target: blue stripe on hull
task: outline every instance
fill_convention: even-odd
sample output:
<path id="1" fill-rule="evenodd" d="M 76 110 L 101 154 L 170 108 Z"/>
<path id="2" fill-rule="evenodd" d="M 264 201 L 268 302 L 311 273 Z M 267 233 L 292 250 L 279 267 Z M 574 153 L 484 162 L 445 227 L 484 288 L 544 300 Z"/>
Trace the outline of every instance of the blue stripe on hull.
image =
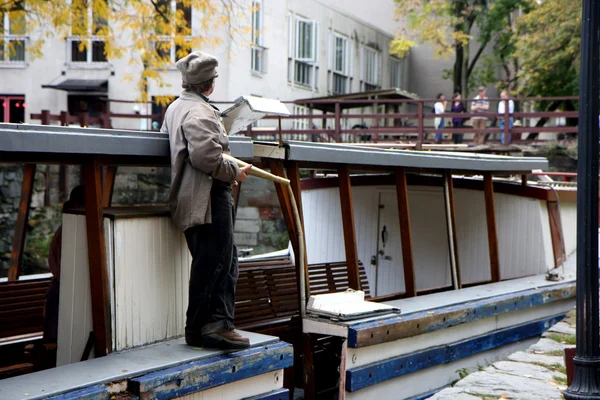
<path id="1" fill-rule="evenodd" d="M 251 397 L 243 399 L 244 400 L 289 400 L 290 398 L 290 394 L 288 389 L 283 388 L 283 389 L 276 390 L 271 392 Z"/>
<path id="2" fill-rule="evenodd" d="M 349 326 L 348 331 L 348 348 L 358 348 L 396 340 L 438 330 L 481 319 L 493 317 L 505 313 L 517 311 L 574 297 L 575 293 L 575 283 L 571 282 L 560 285 L 555 285 L 545 288 L 533 289 L 475 301 L 466 302 L 446 307 L 373 321 Z M 382 328 L 388 326 L 387 335 L 380 335 Z"/>
<path id="3" fill-rule="evenodd" d="M 171 399 L 225 384 L 237 381 L 292 366 L 293 362 L 293 346 L 284 342 L 274 344 L 223 355 L 209 359 L 192 362 L 168 369 L 155 372 L 139 377 L 130 379 L 128 390 L 141 398 L 164 399 Z"/>
<path id="4" fill-rule="evenodd" d="M 371 386 L 381 382 L 444 363 L 450 362 L 482 352 L 532 337 L 540 335 L 551 326 L 560 321 L 566 314 L 561 314 L 552 317 L 513 327 L 452 344 L 440 346 L 426 350 L 385 360 L 346 371 L 346 391 L 351 392 Z"/>
<path id="5" fill-rule="evenodd" d="M 50 397 L 49 400 L 102 400 L 109 399 L 110 395 L 106 386 L 102 385 L 97 385 L 59 395 L 58 396 Z"/>

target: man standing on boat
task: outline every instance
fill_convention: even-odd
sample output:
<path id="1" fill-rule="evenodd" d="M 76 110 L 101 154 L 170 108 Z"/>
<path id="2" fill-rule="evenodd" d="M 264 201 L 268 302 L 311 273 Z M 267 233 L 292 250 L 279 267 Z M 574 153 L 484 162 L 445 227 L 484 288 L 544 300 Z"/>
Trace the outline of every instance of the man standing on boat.
<path id="1" fill-rule="evenodd" d="M 219 110 L 209 102 L 208 98 L 214 91 L 218 62 L 214 56 L 198 51 L 190 54 L 175 64 L 182 75 L 182 94 L 167 110 L 161 131 L 169 134 L 171 162 L 171 184 L 169 201 L 173 222 L 184 232 L 192 258 L 189 287 L 189 301 L 186 317 L 185 338 L 188 345 L 216 348 L 237 349 L 249 347 L 249 340 L 236 333 L 233 321 L 235 300 L 235 288 L 238 276 L 237 250 L 233 240 L 233 202 L 231 186 L 245 180 L 250 166 L 240 169 L 235 163 L 224 158 L 223 153 L 230 154 L 229 143 Z"/>

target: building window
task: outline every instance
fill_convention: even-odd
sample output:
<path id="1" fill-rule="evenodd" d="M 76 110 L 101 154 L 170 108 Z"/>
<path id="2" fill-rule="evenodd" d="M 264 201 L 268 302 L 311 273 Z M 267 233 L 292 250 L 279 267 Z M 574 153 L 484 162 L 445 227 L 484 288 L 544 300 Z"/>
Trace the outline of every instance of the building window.
<path id="1" fill-rule="evenodd" d="M 263 75 L 266 71 L 266 49 L 263 44 L 263 0 L 254 0 L 252 3 L 252 36 L 251 59 L 251 71 Z"/>
<path id="2" fill-rule="evenodd" d="M 309 129 L 310 125 L 310 119 L 302 118 L 297 116 L 306 115 L 310 115 L 307 107 L 293 105 L 293 114 L 297 117 L 293 121 L 293 130 L 305 130 Z"/>
<path id="3" fill-rule="evenodd" d="M 25 122 L 25 111 L 26 105 L 24 96 L 0 96 L 0 103 L 2 106 L 0 113 L 0 122 L 7 123 L 21 123 Z"/>
<path id="4" fill-rule="evenodd" d="M 8 11 L 0 11 L 0 62 L 5 63 L 25 63 L 26 41 L 26 19 L 23 12 L 16 9 Z"/>
<path id="5" fill-rule="evenodd" d="M 402 60 L 395 58 L 391 58 L 390 63 L 390 69 L 391 73 L 390 82 L 392 88 L 402 88 Z"/>
<path id="6" fill-rule="evenodd" d="M 108 34 L 108 22 L 105 16 L 108 10 L 108 6 L 105 0 L 72 0 L 70 5 L 71 9 L 71 36 L 67 38 L 68 50 L 68 59 L 70 63 L 106 63 L 105 44 L 104 36 Z"/>
<path id="7" fill-rule="evenodd" d="M 191 50 L 192 26 L 192 10 L 191 6 L 185 2 L 174 0 L 157 0 L 155 7 L 157 11 L 155 15 L 155 32 L 159 38 L 155 42 L 155 49 L 158 57 L 164 60 L 168 63 L 173 64 L 180 59 L 188 55 Z M 185 45 L 180 45 L 173 34 L 174 33 L 180 38 L 184 38 Z M 180 19 L 175 16 L 181 15 Z M 168 22 L 164 21 L 166 16 Z"/>
<path id="8" fill-rule="evenodd" d="M 338 34 L 333 34 L 330 38 L 330 86 L 329 91 L 335 94 L 344 94 L 349 92 L 351 79 L 350 66 L 351 61 L 349 55 L 349 42 L 346 37 Z"/>
<path id="9" fill-rule="evenodd" d="M 317 23 L 313 21 L 296 16 L 293 19 L 293 28 L 290 26 L 290 47 L 288 69 L 288 80 L 292 81 L 297 84 L 310 87 L 316 89 L 318 85 L 317 78 L 318 74 L 317 51 L 318 32 Z"/>
<path id="10" fill-rule="evenodd" d="M 363 91 L 371 91 L 379 89 L 381 86 L 380 78 L 381 60 L 381 55 L 380 51 L 370 47 L 363 47 Z"/>

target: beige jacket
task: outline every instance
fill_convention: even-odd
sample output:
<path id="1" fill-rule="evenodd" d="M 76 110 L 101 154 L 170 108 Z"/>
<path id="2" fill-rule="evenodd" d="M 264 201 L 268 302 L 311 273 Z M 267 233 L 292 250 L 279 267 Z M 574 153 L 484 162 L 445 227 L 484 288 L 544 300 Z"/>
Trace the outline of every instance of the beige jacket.
<path id="1" fill-rule="evenodd" d="M 191 227 L 211 222 L 211 214 L 210 195 L 213 179 L 233 183 L 240 173 L 239 167 L 234 163 L 223 158 L 222 153 L 230 154 L 229 143 L 224 126 L 221 121 L 221 114 L 200 96 L 184 90 L 179 98 L 169 106 L 166 112 L 164 122 L 161 131 L 169 134 L 171 162 L 171 185 L 169 197 L 169 201 L 172 217 L 177 227 L 183 231 Z"/>

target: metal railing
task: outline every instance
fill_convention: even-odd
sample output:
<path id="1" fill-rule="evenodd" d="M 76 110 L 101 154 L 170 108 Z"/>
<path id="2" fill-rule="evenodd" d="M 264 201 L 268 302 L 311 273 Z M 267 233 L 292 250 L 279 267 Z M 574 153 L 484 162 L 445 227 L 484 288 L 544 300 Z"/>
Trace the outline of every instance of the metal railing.
<path id="1" fill-rule="evenodd" d="M 577 132 L 577 111 L 533 111 L 534 104 L 541 102 L 566 103 L 576 101 L 578 97 L 556 97 L 554 98 L 534 98 L 512 99 L 515 103 L 515 112 L 510 115 L 506 106 L 503 115 L 495 112 L 500 98 L 488 98 L 490 110 L 484 113 L 475 113 L 471 112 L 435 114 L 432 109 L 436 99 L 426 99 L 414 100 L 410 99 L 330 100 L 306 100 L 283 103 L 306 107 L 309 112 L 282 117 L 267 116 L 259 127 L 248 126 L 246 134 L 256 139 L 277 139 L 279 133 L 284 139 L 308 140 L 306 141 L 400 143 L 419 145 L 434 142 L 435 133 L 443 134 L 442 143 L 452 143 L 454 135 L 462 135 L 485 136 L 482 142 L 497 143 L 507 143 L 521 144 L 555 140 L 574 136 Z M 475 130 L 471 125 L 471 117 L 486 118 L 486 129 Z M 434 126 L 434 118 L 445 118 L 445 127 L 440 129 Z M 460 129 L 452 125 L 453 118 L 460 118 L 466 123 Z M 270 119 L 281 119 L 283 128 L 280 133 L 275 122 L 267 123 Z M 469 105 L 475 99 L 464 99 L 465 108 L 470 109 Z M 309 129 L 300 129 L 294 128 L 301 125 L 312 127 Z M 500 121 L 505 121 L 501 129 Z M 381 112 L 381 107 L 387 111 Z M 303 124 L 296 123 L 303 120 Z"/>
<path id="2" fill-rule="evenodd" d="M 544 102 L 558 104 L 576 101 L 578 97 L 557 97 L 553 98 L 534 98 L 512 99 L 515 103 L 515 112 L 509 115 L 507 106 L 503 115 L 496 112 L 499 98 L 488 98 L 490 110 L 484 113 L 467 112 L 435 114 L 432 109 L 436 99 L 403 99 L 319 100 L 283 101 L 294 114 L 287 116 L 267 116 L 255 126 L 248 126 L 243 134 L 257 140 L 297 140 L 317 142 L 401 144 L 405 146 L 419 148 L 426 143 L 454 143 L 455 135 L 465 135 L 464 144 L 479 137 L 480 141 L 495 144 L 529 144 L 573 138 L 577 133 L 577 111 L 534 111 L 534 105 Z M 45 110 L 40 114 L 32 114 L 30 118 L 42 120 L 42 125 L 58 120 L 63 126 L 75 123 L 84 126 L 94 125 L 106 128 L 114 127 L 112 119 L 126 118 L 130 119 L 143 118 L 153 121 L 162 121 L 163 114 L 142 115 L 110 112 L 92 117 L 84 113 L 75 117 L 63 112 L 55 116 Z M 475 130 L 469 121 L 471 117 L 487 118 L 486 129 Z M 436 128 L 433 121 L 437 118 L 445 118 L 444 128 Z M 465 121 L 464 127 L 457 128 L 451 122 L 455 117 Z M 468 110 L 473 99 L 467 99 L 462 101 Z M 436 142 L 433 136 L 437 133 L 442 134 L 442 139 Z M 111 103 L 136 102 L 111 100 Z M 505 121 L 501 129 L 500 121 Z M 214 102 L 224 104 L 232 102 Z"/>

